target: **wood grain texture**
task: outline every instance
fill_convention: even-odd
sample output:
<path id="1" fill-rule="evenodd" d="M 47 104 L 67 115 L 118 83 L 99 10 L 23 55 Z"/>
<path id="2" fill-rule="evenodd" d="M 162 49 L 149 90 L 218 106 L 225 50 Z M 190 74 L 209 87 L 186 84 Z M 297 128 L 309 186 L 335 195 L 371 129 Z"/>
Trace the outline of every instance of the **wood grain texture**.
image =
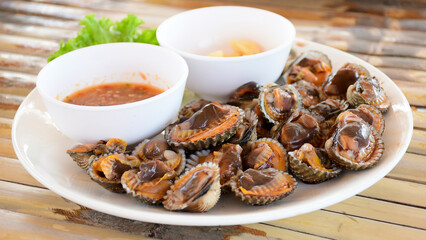
<path id="1" fill-rule="evenodd" d="M 35 86 L 36 76 L 31 74 L 25 74 L 23 73 L 6 71 L 2 70 L 1 72 L 0 70 L 0 93 L 11 94 L 15 95 L 24 96 L 28 95 L 31 90 L 35 88 Z"/>
<path id="2" fill-rule="evenodd" d="M 363 239 L 387 239 L 391 240 L 410 239 L 418 239 L 424 237 L 426 233 L 425 230 L 407 227 L 399 225 L 362 218 L 349 215 L 339 214 L 334 212 L 318 211 L 291 218 L 274 221 L 274 225 L 287 228 L 303 231 L 321 236 L 326 236 L 335 239 L 359 239 L 361 235 Z"/>
<path id="3" fill-rule="evenodd" d="M 386 201 L 399 203 L 417 207 L 426 208 L 426 201 L 423 200 L 426 199 L 426 186 L 423 184 L 414 183 L 393 179 L 387 178 L 383 178 L 375 184 L 369 188 L 357 195 Z"/>
<path id="4" fill-rule="evenodd" d="M 412 110 L 413 115 L 414 127 L 424 129 L 422 130 L 426 130 L 426 109 L 422 109 L 414 108 L 413 112 Z"/>
<path id="5" fill-rule="evenodd" d="M 411 0 L 388 1 L 314 0 L 283 1 L 267 0 L 146 0 L 142 1 L 134 0 L 115 1 L 111 0 L 0 0 L 0 166 L 0 239 L 205 239 L 403 239 L 424 239 L 426 234 L 426 106 L 426 2 Z M 298 37 L 318 42 L 349 52 L 377 67 L 391 78 L 406 96 L 413 110 L 414 132 L 408 151 L 396 167 L 384 178 L 358 195 L 324 209 L 295 217 L 271 222 L 222 227 L 186 227 L 146 223 L 116 217 L 89 209 L 64 199 L 46 188 L 29 175 L 17 159 L 11 144 L 11 128 L 14 114 L 26 95 L 35 87 L 36 75 L 47 62 L 46 57 L 57 48 L 60 41 L 74 37 L 79 28 L 78 21 L 87 13 L 96 13 L 98 17 L 107 16 L 117 21 L 130 13 L 135 13 L 147 23 L 142 28 L 156 27 L 168 17 L 188 9 L 214 5 L 241 5 L 264 8 L 286 16 L 296 25 Z"/>
<path id="6" fill-rule="evenodd" d="M 37 74 L 43 66 L 47 64 L 46 58 L 42 57 L 27 55 L 13 53 L 5 52 L 0 52 L 0 70 L 15 71 L 23 73 Z"/>
<path id="7" fill-rule="evenodd" d="M 41 222 L 48 222 L 54 220 L 59 221 L 58 224 L 63 224 L 67 225 L 71 222 L 82 226 L 86 225 L 94 227 L 100 227 L 110 232 L 117 231 L 128 234 L 132 234 L 163 239 L 221 239 L 233 236 L 242 239 L 249 237 L 254 237 L 262 239 L 278 237 L 278 233 L 273 231 L 269 234 L 264 231 L 264 228 L 271 228 L 262 224 L 252 224 L 249 226 L 200 227 L 182 226 L 171 226 L 140 222 L 121 218 L 102 213 L 86 208 L 64 199 L 48 190 L 34 187 L 20 185 L 13 183 L 0 181 L 0 204 L 3 210 L 39 217 Z M 305 239 L 304 234 L 290 230 L 282 229 L 279 234 L 284 234 L 290 237 Z"/>
<path id="8" fill-rule="evenodd" d="M 9 118 L 0 118 L 0 138 L 10 139 L 11 137 L 11 129 L 13 120 Z"/>
<path id="9" fill-rule="evenodd" d="M 24 185 L 33 186 L 41 188 L 45 188 L 45 187 L 32 177 L 24 168 L 21 164 L 18 159 L 14 158 L 11 158 L 0 156 L 0 163 L 2 167 L 0 169 L 0 180 L 5 181 L 12 182 Z"/>
<path id="10" fill-rule="evenodd" d="M 406 181 L 416 182 L 422 184 L 426 184 L 426 166 L 425 162 L 426 156 L 410 153 L 406 153 L 398 164 L 387 176 L 388 177 Z"/>

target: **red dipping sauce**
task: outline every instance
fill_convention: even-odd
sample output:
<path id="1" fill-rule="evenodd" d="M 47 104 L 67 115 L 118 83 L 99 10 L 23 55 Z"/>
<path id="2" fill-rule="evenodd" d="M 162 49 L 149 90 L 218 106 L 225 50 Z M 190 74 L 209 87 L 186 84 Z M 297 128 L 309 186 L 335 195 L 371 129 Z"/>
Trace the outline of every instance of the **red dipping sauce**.
<path id="1" fill-rule="evenodd" d="M 107 106 L 116 105 L 134 102 L 149 98 L 157 95 L 165 91 L 164 90 L 153 86 L 148 84 L 132 83 L 124 83 L 120 82 L 118 83 L 109 83 L 97 85 L 85 88 L 77 91 L 68 96 L 63 99 L 64 102 L 77 105 L 92 106 Z"/>

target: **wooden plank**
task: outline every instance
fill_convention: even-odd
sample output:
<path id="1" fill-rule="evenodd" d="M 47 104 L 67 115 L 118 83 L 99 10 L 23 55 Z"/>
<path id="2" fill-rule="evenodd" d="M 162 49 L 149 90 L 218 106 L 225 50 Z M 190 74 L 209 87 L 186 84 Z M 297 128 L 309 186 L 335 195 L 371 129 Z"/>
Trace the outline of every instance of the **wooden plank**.
<path id="1" fill-rule="evenodd" d="M 334 38 L 332 37 L 320 38 L 316 38 L 315 41 L 324 44 L 341 50 L 346 51 L 365 54 L 371 55 L 388 56 L 410 57 L 419 58 L 426 58 L 426 49 L 422 46 L 404 44 L 396 43 L 390 43 L 371 41 L 360 39 L 349 38 L 343 39 L 344 38 L 338 39 Z"/>
<path id="2" fill-rule="evenodd" d="M 0 118 L 0 138 L 4 138 L 9 139 L 11 138 L 11 129 L 13 120 L 8 118 Z"/>
<path id="3" fill-rule="evenodd" d="M 64 199 L 48 190 L 21 185 L 13 183 L 0 181 L 0 205 L 3 210 L 0 211 L 8 211 L 37 217 L 42 221 L 57 221 L 61 224 L 77 223 L 81 225 L 101 227 L 107 231 L 113 230 L 129 234 L 134 234 L 164 239 L 189 239 L 195 236 L 199 239 L 219 239 L 236 237 L 236 239 L 245 239 L 254 237 L 264 239 L 271 237 L 279 237 L 279 233 L 291 237 L 305 239 L 313 236 L 289 230 L 275 228 L 262 224 L 252 224 L 244 226 L 204 227 L 193 227 L 161 225 L 130 220 L 117 217 L 102 213 L 86 208 Z M 85 231 L 75 231 L 80 234 Z"/>
<path id="4" fill-rule="evenodd" d="M 406 153 L 401 160 L 397 165 L 387 176 L 393 178 L 401 180 L 416 182 L 422 184 L 426 184 L 426 156 L 422 155 L 414 154 L 410 153 Z"/>
<path id="5" fill-rule="evenodd" d="M 26 25 L 11 23 L 4 23 L 0 22 L 0 33 L 11 35 L 16 35 L 37 38 L 57 41 L 58 42 L 62 40 L 71 38 L 75 37 L 77 30 L 59 29 L 61 28 L 46 27 L 31 25 Z"/>
<path id="6" fill-rule="evenodd" d="M 59 44 L 57 42 L 48 40 L 43 40 L 34 38 L 17 36 L 13 36 L 2 34 L 0 34 L 0 51 L 5 51 L 15 53 L 26 54 L 34 56 L 48 57 L 48 56 L 59 48 Z"/>
<path id="7" fill-rule="evenodd" d="M 416 153 L 426 155 L 426 131 L 414 129 L 412 139 L 411 139 L 409 147 L 407 151 L 412 153 Z"/>
<path id="8" fill-rule="evenodd" d="M 422 83 L 426 83 L 426 71 L 419 71 L 408 69 L 392 68 L 382 67 L 378 67 L 379 69 L 392 79 L 415 82 Z"/>
<path id="9" fill-rule="evenodd" d="M 0 180 L 12 182 L 15 182 L 21 184 L 43 188 L 45 188 L 45 187 L 31 176 L 20 163 L 18 159 L 9 158 L 0 156 L 0 163 L 2 167 L 0 169 Z"/>
<path id="10" fill-rule="evenodd" d="M 2 70 L 1 72 L 0 70 L 0 93 L 10 94 L 15 95 L 26 96 L 29 94 L 31 90 L 35 88 L 35 86 L 36 76 L 31 74 L 27 74 L 16 72 L 6 71 Z"/>
<path id="11" fill-rule="evenodd" d="M 0 4 L 0 10 L 5 11 L 16 13 L 25 13 L 31 15 L 46 16 L 55 17 L 68 20 L 79 20 L 83 18 L 86 14 L 90 14 L 91 11 L 84 9 L 79 9 L 70 7 L 39 3 L 35 2 L 17 1 L 2 1 Z"/>
<path id="12" fill-rule="evenodd" d="M 79 30 L 78 21 L 72 20 L 73 21 L 67 20 L 62 20 L 44 17 L 27 15 L 21 14 L 15 14 L 7 12 L 4 12 L 0 11 L 0 22 L 13 23 L 17 23 L 27 25 L 34 25 L 38 26 L 51 27 L 67 29 L 72 29 L 77 30 L 78 28 Z"/>
<path id="13" fill-rule="evenodd" d="M 401 90 L 407 99 L 411 106 L 412 105 L 426 107 L 426 91 L 424 91 L 425 86 L 424 84 L 411 82 L 401 81 L 394 80 L 394 81 Z"/>
<path id="14" fill-rule="evenodd" d="M 43 6 L 39 6 L 37 9 L 41 15 L 31 15 L 34 9 L 28 8 L 24 8 L 23 11 L 18 11 L 6 12 L 6 10 L 12 10 L 8 8 L 4 11 L 0 11 L 0 21 L 10 23 L 16 23 L 28 25 L 34 25 L 39 26 L 61 28 L 73 30 L 79 29 L 78 22 L 87 14 L 93 13 L 93 11 L 88 11 L 80 16 L 73 16 L 74 19 L 63 19 L 61 12 L 57 12 L 50 10 L 48 12 L 44 12 Z M 143 26 L 146 28 L 152 28 L 156 27 L 168 17 L 163 16 L 147 15 L 142 16 L 138 16 L 143 19 L 145 23 Z M 109 17 L 114 21 L 118 21 L 126 17 L 128 13 L 120 12 L 100 12 L 96 12 L 98 17 Z"/>
<path id="15" fill-rule="evenodd" d="M 374 42 L 395 43 L 407 44 L 412 45 L 426 45 L 426 33 L 419 31 L 415 31 L 401 30 L 403 31 L 380 28 L 375 28 L 368 26 L 337 27 L 332 26 L 325 28 L 320 28 L 312 26 L 296 26 L 297 36 L 308 39 L 313 41 L 317 41 L 317 39 L 339 39 L 343 40 L 354 39 L 361 39 Z"/>
<path id="16" fill-rule="evenodd" d="M 426 231 L 414 228 L 367 219 L 333 212 L 321 211 L 316 211 L 306 214 L 273 222 L 273 225 L 290 229 L 308 232 L 317 235 L 334 239 L 385 239 L 389 240 L 412 239 L 420 239 L 424 238 Z"/>
<path id="17" fill-rule="evenodd" d="M 13 118 L 19 106 L 22 102 L 24 98 L 24 97 L 15 95 L 5 94 L 0 93 L 0 117 L 9 118 Z"/>
<path id="18" fill-rule="evenodd" d="M 342 202 L 326 208 L 325 209 L 335 212 L 375 220 L 402 225 L 404 226 L 418 228 L 426 230 L 426 209 L 416 207 L 412 207 L 399 204 L 386 202 L 378 200 L 355 196 Z"/>
<path id="19" fill-rule="evenodd" d="M 0 157 L 6 157 L 13 158 L 17 158 L 13 148 L 11 140 L 9 139 L 0 138 Z"/>
<path id="20" fill-rule="evenodd" d="M 398 69 L 404 69 L 422 71 L 424 74 L 426 70 L 426 59 L 422 59 L 409 57 L 387 56 L 375 56 L 356 53 L 358 54 L 353 54 L 356 56 L 362 59 L 375 66 L 376 67 L 385 67 Z M 426 80 L 424 79 L 418 79 L 421 80 L 419 81 L 424 83 Z"/>
<path id="21" fill-rule="evenodd" d="M 255 229 L 267 233 L 267 236 L 265 236 L 265 239 L 295 239 L 302 240 L 304 239 L 309 240 L 314 239 L 312 240 L 319 239 L 328 239 L 326 238 L 311 234 L 307 234 L 304 232 L 300 232 L 274 226 L 273 224 L 265 223 L 261 223 L 257 224 L 252 224 L 244 225 L 242 226 L 251 229 Z M 247 233 L 243 233 L 236 236 L 232 236 L 228 239 L 233 240 L 240 240 L 253 239 L 252 235 Z M 262 239 L 259 235 L 254 239 Z"/>
<path id="22" fill-rule="evenodd" d="M 424 130 L 426 130 L 426 109 L 420 108 L 414 108 L 412 112 L 413 116 L 414 127 L 417 128 L 421 128 Z"/>
<path id="23" fill-rule="evenodd" d="M 0 69 L 10 71 L 15 71 L 23 73 L 36 74 L 40 71 L 43 66 L 47 64 L 47 59 L 44 57 L 32 56 L 20 54 L 3 52 L 0 52 Z"/>
<path id="24" fill-rule="evenodd" d="M 375 184 L 369 188 L 357 195 L 377 199 L 391 202 L 395 202 L 405 204 L 412 206 L 426 208 L 426 201 L 423 200 L 426 199 L 426 187 L 424 184 L 412 183 L 404 181 L 388 178 L 383 178 Z"/>
<path id="25" fill-rule="evenodd" d="M 92 13 L 93 12 L 112 12 L 133 13 L 138 15 L 142 17 L 145 15 L 151 15 L 168 17 L 187 9 L 182 8 L 172 7 L 165 5 L 153 4 L 146 1 L 139 1 L 134 3 L 127 1 L 119 1 L 103 0 L 101 5 L 98 0 L 57 0 L 45 1 L 41 0 L 36 2 L 40 3 L 55 4 L 62 6 L 66 6 L 76 8 L 90 9 Z"/>
<path id="26" fill-rule="evenodd" d="M 0 210 L 0 239 L 15 239 L 19 240 L 42 239 L 50 240 L 59 239 L 71 240 L 86 239 L 144 239 L 148 236 L 138 236 L 112 230 L 95 227 L 79 224 L 70 223 L 63 221 L 54 220 L 23 214 L 2 210 Z"/>

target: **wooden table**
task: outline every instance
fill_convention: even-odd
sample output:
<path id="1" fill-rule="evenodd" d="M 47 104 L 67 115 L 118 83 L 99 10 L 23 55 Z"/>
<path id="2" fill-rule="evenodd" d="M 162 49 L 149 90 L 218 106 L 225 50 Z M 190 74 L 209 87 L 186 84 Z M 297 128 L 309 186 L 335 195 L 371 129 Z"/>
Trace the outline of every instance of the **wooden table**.
<path id="1" fill-rule="evenodd" d="M 260 1 L 250 0 L 215 1 L 211 0 L 199 1 L 190 0 L 172 1 L 52 0 L 35 0 L 31 1 L 0 1 L 0 220 L 0 239 L 123 239 L 146 238 L 177 239 L 264 239 L 268 238 L 297 239 L 426 239 L 426 33 L 426 2 L 410 0 L 375 1 L 375 3 L 337 0 Z M 296 25 L 298 37 L 322 43 L 354 54 L 382 70 L 399 86 L 411 104 L 414 117 L 414 134 L 407 152 L 401 161 L 387 176 L 365 191 L 338 204 L 300 216 L 275 221 L 238 226 L 212 227 L 185 227 L 154 224 L 123 219 L 98 212 L 73 203 L 55 194 L 36 181 L 26 172 L 17 159 L 11 144 L 11 127 L 15 112 L 24 98 L 35 86 L 36 75 L 46 63 L 46 57 L 56 50 L 60 41 L 74 36 L 79 29 L 78 22 L 86 14 L 95 12 L 100 16 L 107 16 L 117 20 L 122 18 L 128 13 L 135 13 L 146 22 L 145 27 L 155 27 L 168 17 L 187 9 L 206 6 L 226 4 L 245 5 L 263 8 L 286 16 Z"/>

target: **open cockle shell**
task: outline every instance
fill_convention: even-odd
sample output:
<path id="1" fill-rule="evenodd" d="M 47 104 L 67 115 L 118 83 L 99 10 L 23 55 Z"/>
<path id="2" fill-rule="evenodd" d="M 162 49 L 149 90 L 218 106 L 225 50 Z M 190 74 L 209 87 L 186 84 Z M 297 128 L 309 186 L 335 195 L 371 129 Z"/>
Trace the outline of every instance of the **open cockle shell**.
<path id="1" fill-rule="evenodd" d="M 317 104 L 322 101 L 322 96 L 320 88 L 312 83 L 308 82 L 304 80 L 303 80 L 290 84 L 295 87 L 298 91 L 302 99 L 303 104 L 305 108 L 309 108 L 309 107 Z"/>
<path id="2" fill-rule="evenodd" d="M 141 162 L 139 159 L 134 156 L 125 155 L 123 154 L 117 153 L 115 154 L 106 154 L 94 159 L 90 165 L 89 169 L 87 171 L 92 180 L 96 182 L 108 190 L 113 192 L 122 193 L 126 191 L 122 188 L 121 181 L 122 174 L 128 170 L 138 168 Z"/>
<path id="3" fill-rule="evenodd" d="M 172 146 L 178 148 L 183 148 L 187 150 L 196 150 L 207 149 L 212 146 L 216 146 L 232 137 L 242 122 L 244 115 L 244 111 L 237 107 L 229 105 L 223 105 L 214 101 L 213 103 L 208 104 L 198 111 L 189 119 L 181 123 L 171 125 L 166 128 L 165 137 L 168 143 Z"/>
<path id="4" fill-rule="evenodd" d="M 90 165 L 94 158 L 101 155 L 111 153 L 124 153 L 127 146 L 127 142 L 117 138 L 113 138 L 107 141 L 103 140 L 98 141 L 96 144 L 82 144 L 76 145 L 70 149 L 67 150 L 67 154 L 69 154 L 72 159 L 76 162 L 78 166 L 87 171 Z"/>
<path id="5" fill-rule="evenodd" d="M 329 76 L 327 80 L 322 84 L 321 89 L 321 93 L 323 94 L 323 98 L 344 99 L 346 98 L 346 93 L 349 86 L 353 84 L 362 76 L 371 76 L 367 69 L 360 65 L 353 63 L 346 63 L 335 73 L 333 75 Z"/>
<path id="6" fill-rule="evenodd" d="M 386 112 L 390 107 L 390 103 L 386 94 L 384 90 L 381 86 L 378 80 L 374 77 L 370 77 L 362 76 L 356 83 L 348 87 L 346 95 L 347 100 L 352 106 L 356 107 L 362 104 L 366 104 L 371 105 L 375 107 L 382 112 Z"/>
<path id="7" fill-rule="evenodd" d="M 361 170 L 373 167 L 383 157 L 384 149 L 384 141 L 374 128 L 367 123 L 363 122 L 358 128 L 364 128 L 362 129 L 357 129 L 357 134 L 347 137 L 341 131 L 345 128 L 349 129 L 348 125 L 352 125 L 355 123 L 343 124 L 336 129 L 334 136 L 327 140 L 325 144 L 325 148 L 328 154 L 335 163 L 344 169 L 355 170 Z M 347 141 L 358 138 L 357 143 L 343 143 L 340 141 Z M 351 149 L 354 145 L 359 149 L 354 153 Z M 359 143 L 363 141 L 367 141 L 366 144 Z M 360 148 L 359 145 L 365 145 Z M 353 157 L 349 156 L 353 155 Z"/>
<path id="8" fill-rule="evenodd" d="M 220 171 L 220 181 L 222 190 L 228 190 L 230 180 L 232 176 L 236 175 L 238 171 L 242 170 L 242 165 L 241 154 L 243 150 L 240 145 L 236 144 L 226 143 L 216 150 L 209 151 L 203 150 L 204 151 L 199 151 L 189 157 L 191 159 L 187 165 L 187 170 L 195 166 L 206 162 L 210 162 L 217 163 L 219 167 Z"/>
<path id="9" fill-rule="evenodd" d="M 149 204 L 158 204 L 162 202 L 165 195 L 170 188 L 173 183 L 176 176 L 176 172 L 167 167 L 162 161 L 156 160 L 153 161 L 141 163 L 139 170 L 137 169 L 127 171 L 122 175 L 121 182 L 123 188 L 126 192 L 134 197 L 140 201 Z"/>
<path id="10" fill-rule="evenodd" d="M 232 178 L 230 185 L 232 190 L 238 198 L 239 198 L 244 202 L 251 205 L 265 205 L 279 200 L 287 196 L 294 191 L 297 185 L 296 180 L 292 176 L 285 172 L 272 168 L 258 170 L 252 169 L 248 169 L 240 174 Z"/>
<path id="11" fill-rule="evenodd" d="M 324 149 L 318 149 L 314 148 L 310 143 L 306 143 L 299 149 L 288 153 L 289 164 L 291 172 L 294 176 L 306 183 L 319 183 L 337 177 L 341 173 L 341 169 L 336 166 L 329 158 Z"/>
<path id="12" fill-rule="evenodd" d="M 385 126 L 385 122 L 384 118 L 382 114 L 378 109 L 371 105 L 361 104 L 363 105 L 360 105 L 355 109 L 346 110 L 349 111 L 355 114 L 360 117 L 366 122 L 375 128 L 376 131 L 381 135 L 383 134 Z"/>
<path id="13" fill-rule="evenodd" d="M 259 85 L 255 82 L 251 81 L 244 84 L 239 87 L 234 91 L 230 94 L 227 104 L 228 104 L 239 107 L 244 110 L 252 109 L 258 102 L 258 97 L 260 92 L 261 86 Z"/>
<path id="14" fill-rule="evenodd" d="M 323 146 L 325 139 L 322 135 L 322 126 L 320 120 L 317 116 L 308 111 L 304 110 L 300 110 L 294 112 L 290 117 L 286 123 L 279 130 L 279 141 L 284 147 L 287 151 L 291 151 L 295 150 L 299 148 L 305 143 L 310 143 L 316 147 L 320 147 Z"/>
<path id="15" fill-rule="evenodd" d="M 188 119 L 196 112 L 206 105 L 212 102 L 207 100 L 201 99 L 197 99 L 199 100 L 195 100 L 187 104 L 181 108 L 178 114 L 178 122 L 182 122 Z"/>
<path id="16" fill-rule="evenodd" d="M 310 107 L 309 108 L 309 112 L 310 111 L 316 115 L 321 117 L 322 119 L 327 120 L 334 118 L 339 114 L 344 111 L 349 107 L 349 105 L 346 101 L 342 100 L 334 99 L 327 99 L 319 103 Z"/>
<path id="17" fill-rule="evenodd" d="M 159 160 L 163 162 L 172 170 L 176 171 L 176 174 L 179 175 L 184 170 L 186 162 L 186 156 L 184 150 L 180 149 L 173 150 L 168 144 L 167 141 L 162 138 L 155 138 L 153 139 L 145 139 L 142 143 L 138 144 L 132 154 L 138 156 L 142 161 L 146 161 Z"/>
<path id="18" fill-rule="evenodd" d="M 259 96 L 259 103 L 260 109 L 266 118 L 272 123 L 277 124 L 281 122 L 286 121 L 289 116 L 296 110 L 302 108 L 303 102 L 301 97 L 299 93 L 295 87 L 291 85 L 287 85 L 281 86 L 274 83 L 268 83 L 263 87 L 261 92 Z"/>
<path id="19" fill-rule="evenodd" d="M 311 50 L 301 54 L 293 61 L 289 67 L 285 72 L 283 76 L 285 82 L 289 84 L 303 80 L 307 81 L 319 86 L 323 83 L 332 71 L 331 62 L 329 58 L 323 53 L 315 50 Z"/>
<path id="20" fill-rule="evenodd" d="M 216 204 L 219 199 L 221 191 L 220 190 L 220 174 L 218 165 L 215 163 L 208 162 L 198 165 L 182 175 L 181 176 L 170 189 L 164 199 L 163 204 L 164 207 L 169 210 L 179 210 L 195 212 L 202 212 L 210 210 Z"/>
<path id="21" fill-rule="evenodd" d="M 105 143 L 107 151 L 111 153 L 114 152 L 119 153 L 123 153 L 125 152 L 127 147 L 127 143 L 123 140 L 118 138 L 113 138 L 109 140 L 108 140 L 106 144 Z"/>
<path id="22" fill-rule="evenodd" d="M 288 164 L 286 155 L 286 151 L 283 146 L 279 142 L 274 139 L 268 138 L 262 138 L 255 141 L 251 146 L 251 150 L 244 156 L 243 160 L 243 164 L 245 169 L 250 168 L 259 169 L 274 168 L 283 171 L 288 171 Z"/>

